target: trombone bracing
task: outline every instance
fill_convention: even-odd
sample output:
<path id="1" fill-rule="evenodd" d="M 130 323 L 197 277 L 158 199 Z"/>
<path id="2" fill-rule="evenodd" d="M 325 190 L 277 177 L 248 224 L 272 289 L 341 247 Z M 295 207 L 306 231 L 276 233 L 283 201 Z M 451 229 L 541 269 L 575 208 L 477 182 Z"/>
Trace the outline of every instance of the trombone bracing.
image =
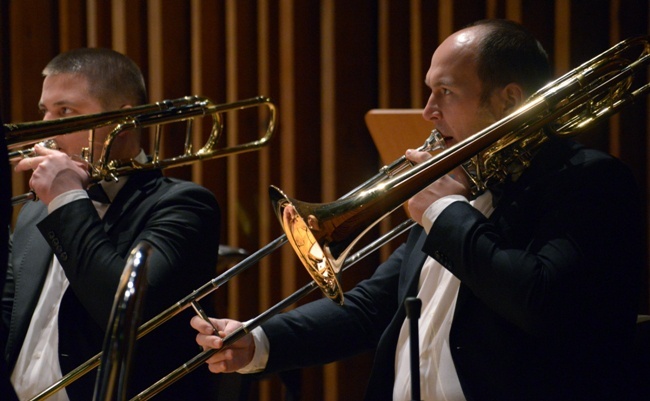
<path id="1" fill-rule="evenodd" d="M 232 267 L 203 285 L 156 316 L 140 326 L 137 333 L 137 339 L 145 336 L 175 316 L 179 314 L 225 284 L 231 279 L 254 265 L 260 260 L 278 249 L 288 242 L 286 235 L 282 235 L 248 256 Z M 45 400 L 61 389 L 72 383 L 98 366 L 103 354 L 99 353 L 80 365 L 34 397 L 31 401 Z M 206 352 L 200 354 L 168 376 L 142 392 L 134 399 L 141 400 L 149 399 L 173 383 L 205 362 L 213 353 Z M 394 162 L 382 168 L 376 175 L 341 198 L 342 199 L 392 176 L 405 169 L 408 163 L 404 156 Z M 412 226 L 412 222 L 406 222 L 395 228 L 354 255 L 348 258 L 351 264 L 355 263 Z M 294 294 L 295 301 L 288 303 L 284 301 L 273 309 L 275 313 L 264 313 L 265 319 L 257 319 L 248 324 L 235 335 L 227 337 L 224 342 L 225 346 L 229 346 L 245 334 L 242 330 L 251 330 L 275 314 L 308 294 L 302 292 L 301 295 Z M 439 148 L 445 143 L 438 132 L 434 130 L 418 150 L 426 151 Z M 316 283 L 312 282 L 309 292 L 320 287 Z"/>
<path id="2" fill-rule="evenodd" d="M 477 194 L 502 181 L 514 171 L 520 171 L 528 167 L 533 154 L 551 135 L 563 137 L 573 136 L 616 112 L 639 97 L 648 93 L 650 86 L 647 82 L 637 88 L 633 88 L 634 73 L 646 70 L 650 57 L 649 36 L 643 36 L 624 41 L 550 83 L 535 93 L 517 110 L 467 139 L 398 175 L 344 199 L 325 204 L 303 202 L 290 198 L 276 187 L 269 188 L 274 210 L 290 243 L 309 272 L 317 274 L 323 293 L 331 299 L 343 302 L 343 294 L 335 278 L 352 247 L 373 226 L 429 184 L 458 166 L 463 166 L 471 181 L 473 193 Z M 634 59 L 625 58 L 636 49 L 641 49 Z"/>
<path id="3" fill-rule="evenodd" d="M 224 104 L 216 104 L 206 97 L 187 96 L 181 98 L 107 112 L 53 120 L 3 125 L 5 136 L 9 149 L 50 139 L 58 135 L 79 131 L 90 130 L 89 143 L 86 154 L 82 156 L 89 166 L 92 181 L 110 180 L 138 171 L 180 166 L 203 160 L 226 156 L 260 149 L 267 145 L 276 127 L 276 109 L 270 99 L 261 96 Z M 268 121 L 264 135 L 256 140 L 250 142 L 223 148 L 217 146 L 224 129 L 222 114 L 227 112 L 262 106 L 266 107 L 269 111 Z M 146 127 L 155 127 L 154 138 L 154 147 L 151 160 L 146 163 L 140 163 L 134 160 L 122 164 L 110 159 L 110 151 L 116 136 L 125 131 Z M 163 125 L 177 122 L 186 122 L 186 128 L 183 154 L 163 159 L 160 155 L 160 145 Z M 210 134 L 202 147 L 195 151 L 192 144 L 193 124 L 194 118 L 210 116 L 212 120 Z M 93 152 L 94 132 L 97 128 L 113 126 L 113 128 L 104 141 L 100 154 L 96 161 Z M 32 191 L 12 198 L 12 205 L 17 205 L 36 198 Z M 29 157 L 32 153 L 32 148 L 10 152 L 10 159 L 20 157 Z"/>
<path id="4" fill-rule="evenodd" d="M 369 229 L 430 183 L 461 165 L 471 179 L 473 192 L 477 194 L 500 182 L 512 171 L 526 168 L 537 148 L 551 136 L 567 137 L 575 135 L 616 113 L 650 91 L 650 84 L 633 85 L 636 72 L 646 71 L 650 56 L 650 37 L 642 36 L 623 41 L 550 83 L 535 93 L 516 111 L 454 146 L 415 166 L 402 167 L 408 164 L 403 157 L 381 170 L 380 173 L 338 200 L 330 203 L 308 203 L 289 198 L 278 188 L 270 187 L 270 197 L 285 234 L 267 245 L 141 327 L 138 336 L 145 334 L 197 301 L 287 242 L 290 243 L 314 280 L 269 310 L 243 324 L 240 329 L 227 336 L 222 349 L 204 351 L 132 399 L 145 401 L 198 367 L 210 357 L 231 345 L 251 330 L 318 287 L 330 299 L 342 303 L 344 298 L 336 276 L 366 255 L 374 251 L 414 224 L 410 219 L 352 256 L 348 256 L 352 248 Z M 69 374 L 61 380 L 69 380 Z M 431 149 L 423 145 L 422 149 Z"/>

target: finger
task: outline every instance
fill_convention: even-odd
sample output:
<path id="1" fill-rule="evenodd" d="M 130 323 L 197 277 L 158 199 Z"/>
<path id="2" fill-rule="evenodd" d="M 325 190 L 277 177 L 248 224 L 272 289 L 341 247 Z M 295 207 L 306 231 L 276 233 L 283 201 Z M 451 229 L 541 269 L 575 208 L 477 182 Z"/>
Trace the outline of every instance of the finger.
<path id="1" fill-rule="evenodd" d="M 33 148 L 35 153 L 38 155 L 49 155 L 54 154 L 62 152 L 61 151 L 43 146 L 40 144 L 35 144 Z"/>
<path id="2" fill-rule="evenodd" d="M 90 173 L 90 172 L 93 168 L 93 165 L 89 161 L 82 157 L 77 155 L 71 155 L 70 157 L 73 162 L 82 169 L 85 170 Z"/>
<path id="3" fill-rule="evenodd" d="M 233 332 L 239 328 L 243 324 L 240 322 L 235 320 L 225 319 L 214 319 L 217 321 L 216 325 L 219 330 L 224 332 L 229 333 Z"/>
<path id="4" fill-rule="evenodd" d="M 14 168 L 15 172 L 22 172 L 26 171 L 33 170 L 37 167 L 38 164 L 33 163 L 35 162 L 34 158 L 30 157 L 22 159 L 18 162 Z"/>
<path id="5" fill-rule="evenodd" d="M 410 161 L 416 163 L 420 163 L 425 161 L 431 158 L 432 156 L 429 152 L 425 152 L 417 151 L 412 149 L 408 149 L 405 154 L 406 158 Z"/>
<path id="6" fill-rule="evenodd" d="M 462 167 L 458 167 L 453 170 L 448 175 L 456 181 L 464 185 L 464 186 L 468 186 L 470 185 L 469 178 L 466 173 L 464 169 Z"/>
<path id="7" fill-rule="evenodd" d="M 227 365 L 225 361 L 220 361 L 222 362 L 212 363 L 208 363 L 208 367 L 209 369 L 212 373 L 222 373 L 226 372 L 227 368 Z"/>
<path id="8" fill-rule="evenodd" d="M 206 322 L 205 320 L 198 316 L 193 316 L 190 322 L 190 324 L 193 328 L 201 333 L 206 334 L 213 334 L 214 330 L 210 323 Z"/>
<path id="9" fill-rule="evenodd" d="M 226 351 L 219 352 L 210 357 L 206 362 L 209 366 L 210 371 L 214 373 L 219 373 L 235 371 L 234 370 L 233 360 L 234 356 L 232 350 L 224 350 Z"/>
<path id="10" fill-rule="evenodd" d="M 205 348 L 211 348 L 218 349 L 223 346 L 223 342 L 221 338 L 215 335 L 210 335 L 198 333 L 196 337 L 197 344 Z"/>

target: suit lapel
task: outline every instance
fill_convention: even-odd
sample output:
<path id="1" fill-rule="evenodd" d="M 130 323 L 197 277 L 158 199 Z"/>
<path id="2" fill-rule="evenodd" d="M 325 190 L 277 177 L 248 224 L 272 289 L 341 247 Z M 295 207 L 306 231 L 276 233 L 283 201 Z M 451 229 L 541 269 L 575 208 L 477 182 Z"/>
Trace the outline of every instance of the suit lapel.
<path id="1" fill-rule="evenodd" d="M 388 349 L 392 350 L 392 354 L 394 354 L 395 344 L 400 330 L 406 315 L 403 303 L 406 297 L 417 295 L 419 277 L 422 266 L 427 256 L 425 253 L 420 251 L 426 239 L 426 232 L 420 228 L 418 232 L 419 227 L 413 229 L 407 243 L 406 255 L 409 255 L 402 263 L 398 289 L 398 310 L 386 331 L 384 337 L 391 340 L 384 342 L 389 344 Z"/>
<path id="2" fill-rule="evenodd" d="M 53 253 L 40 232 L 36 227 L 36 223 L 40 221 L 47 216 L 47 209 L 42 202 L 26 204 L 17 223 L 17 229 L 13 235 L 13 247 L 11 256 L 13 267 L 15 294 L 13 305 L 12 315 L 17 318 L 11 320 L 7 349 L 14 351 L 9 357 L 10 364 L 14 363 L 30 322 L 31 317 L 38 301 L 52 258 Z"/>
<path id="3" fill-rule="evenodd" d="M 417 225 L 410 232 L 405 251 L 405 255 L 409 255 L 402 262 L 398 288 L 398 309 L 392 320 L 382 336 L 377 348 L 375 355 L 370 382 L 367 388 L 365 400 L 391 400 L 394 377 L 395 353 L 397 339 L 406 315 L 403 305 L 404 299 L 408 296 L 415 296 L 417 292 L 417 284 L 420 272 L 427 255 L 420 251 L 426 238 L 426 233 Z"/>
<path id="4" fill-rule="evenodd" d="M 37 223 L 47 216 L 47 209 L 41 202 L 29 207 L 34 208 L 26 212 L 26 216 L 25 223 L 20 225 L 23 229 L 15 233 L 14 238 L 14 244 L 12 260 L 14 265 L 16 287 L 21 286 L 30 290 L 26 292 L 19 290 L 17 292 L 19 297 L 23 295 L 29 298 L 33 297 L 32 291 L 40 291 L 40 283 L 33 282 L 35 277 L 45 277 L 48 268 L 52 257 L 52 251 L 36 226 Z"/>
<path id="5" fill-rule="evenodd" d="M 403 262 L 402 267 L 404 274 L 401 275 L 398 291 L 398 298 L 401 303 L 406 297 L 417 295 L 417 285 L 422 265 L 423 265 L 427 257 L 425 253 L 421 251 L 427 236 L 425 230 L 419 229 L 420 233 L 412 246 L 407 250 L 408 254 L 408 258 Z"/>

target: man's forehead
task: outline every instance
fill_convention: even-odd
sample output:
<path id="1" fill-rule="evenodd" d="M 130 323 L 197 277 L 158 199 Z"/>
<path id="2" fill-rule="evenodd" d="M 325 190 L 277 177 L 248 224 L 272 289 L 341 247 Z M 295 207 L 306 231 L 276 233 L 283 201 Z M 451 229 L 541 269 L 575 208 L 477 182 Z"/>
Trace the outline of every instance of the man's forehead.
<path id="1" fill-rule="evenodd" d="M 48 75 L 44 77 L 42 95 L 49 91 L 58 96 L 64 95 L 64 97 L 88 96 L 89 91 L 87 78 L 83 75 L 66 73 L 60 73 L 58 74 Z"/>
<path id="2" fill-rule="evenodd" d="M 71 107 L 77 109 L 89 109 L 93 111 L 102 109 L 100 101 L 90 94 L 86 77 L 76 74 L 60 73 L 62 74 L 49 75 L 45 77 L 41 94 L 38 105 L 40 109 L 44 109 L 56 107 Z"/>
<path id="3" fill-rule="evenodd" d="M 77 82 L 80 84 L 84 84 L 88 82 L 86 76 L 82 74 L 78 73 L 66 72 L 59 72 L 55 73 L 45 75 L 44 80 L 52 80 L 69 82 L 74 81 L 72 82 Z"/>
<path id="4" fill-rule="evenodd" d="M 457 53 L 458 55 L 469 54 L 474 55 L 478 48 L 480 40 L 486 32 L 482 27 L 479 26 L 475 27 L 469 27 L 456 32 L 443 41 L 436 51 L 441 50 L 439 51 L 450 53 Z"/>
<path id="5" fill-rule="evenodd" d="M 451 36 L 438 47 L 432 56 L 430 69 L 427 73 L 427 81 L 440 81 L 447 79 L 451 80 L 454 76 L 463 75 L 475 72 L 476 52 L 476 45 L 477 39 L 476 35 L 469 31 L 465 30 Z"/>

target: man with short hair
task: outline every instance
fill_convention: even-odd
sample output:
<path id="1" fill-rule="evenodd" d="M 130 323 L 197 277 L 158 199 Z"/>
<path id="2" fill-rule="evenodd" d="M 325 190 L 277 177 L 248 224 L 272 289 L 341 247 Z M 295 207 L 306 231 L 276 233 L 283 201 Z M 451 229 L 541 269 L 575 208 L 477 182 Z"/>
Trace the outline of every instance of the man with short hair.
<path id="1" fill-rule="evenodd" d="M 2 301 L 3 318 L 9 329 L 5 356 L 12 371 L 12 382 L 21 399 L 31 398 L 102 350 L 103 342 L 118 283 L 130 251 L 143 240 L 154 248 L 149 263 L 143 322 L 163 311 L 212 278 L 216 268 L 220 218 L 217 201 L 210 191 L 193 183 L 165 177 L 160 170 L 145 171 L 99 183 L 107 197 L 102 201 L 91 200 L 86 190 L 90 183 L 87 163 L 81 157 L 82 149 L 89 147 L 87 131 L 56 136 L 56 150 L 35 145 L 36 156 L 20 160 L 15 171 L 33 171 L 29 184 L 40 201 L 24 204 L 13 232 L 13 250 Z M 46 66 L 39 106 L 44 120 L 98 113 L 133 107 L 147 102 L 144 80 L 139 68 L 131 59 L 113 50 L 84 47 L 60 54 Z M 132 397 L 197 354 L 196 343 L 181 340 L 191 335 L 186 323 L 191 315 L 188 310 L 137 342 L 128 394 Z M 156 399 L 174 400 L 207 398 L 215 392 L 214 379 L 198 372 L 184 378 L 161 393 Z M 119 134 L 109 153 L 110 160 L 147 162 L 147 158 L 141 146 L 139 129 Z M 87 401 L 92 398 L 96 372 L 84 376 L 54 395 L 55 400 Z M 111 126 L 96 129 L 92 146 L 97 157 Z"/>
<path id="2" fill-rule="evenodd" d="M 207 360 L 211 372 L 269 373 L 336 361 L 367 350 L 376 351 L 366 400 L 411 400 L 408 324 L 403 304 L 407 297 L 419 297 L 422 302 L 419 332 L 421 398 L 427 400 L 538 400 L 559 401 L 627 399 L 625 360 L 634 337 L 639 273 L 644 259 L 642 213 L 637 185 L 628 168 L 611 156 L 584 147 L 572 141 L 550 137 L 541 147 L 532 150 L 533 160 L 527 169 L 513 168 L 505 181 L 473 199 L 465 173 L 459 168 L 430 184 L 407 202 L 411 217 L 418 223 L 407 239 L 373 275 L 346 293 L 343 307 L 323 298 L 274 317 L 229 348 Z M 550 81 L 550 67 L 544 50 L 531 34 L 518 24 L 503 20 L 484 20 L 456 32 L 442 42 L 433 55 L 425 82 L 431 93 L 422 116 L 433 123 L 450 148 L 518 109 L 534 91 Z M 197 343 L 206 348 L 221 348 L 223 341 L 206 322 L 194 317 L 191 324 L 198 332 Z M 242 323 L 226 319 L 212 319 L 220 334 L 233 332 Z M 417 164 L 431 157 L 427 152 L 406 151 L 406 157 Z"/>

